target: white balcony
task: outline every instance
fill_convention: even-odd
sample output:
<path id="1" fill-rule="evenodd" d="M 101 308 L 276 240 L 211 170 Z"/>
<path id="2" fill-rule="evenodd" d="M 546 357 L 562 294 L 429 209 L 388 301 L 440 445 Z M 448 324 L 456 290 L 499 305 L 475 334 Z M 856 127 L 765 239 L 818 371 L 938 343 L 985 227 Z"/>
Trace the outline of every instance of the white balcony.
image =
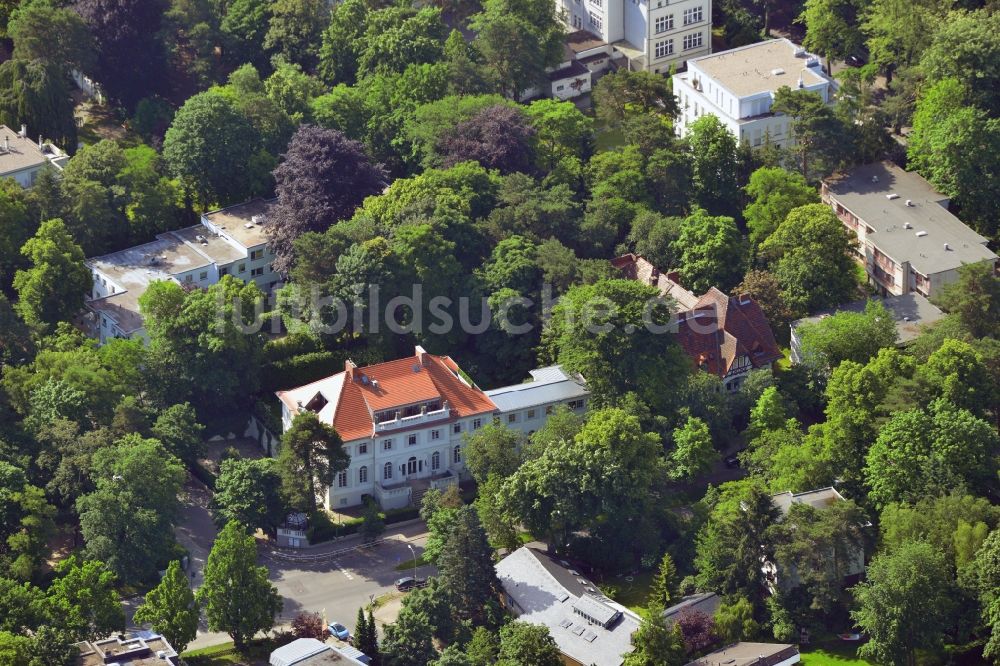
<path id="1" fill-rule="evenodd" d="M 397 416 L 397 418 L 375 424 L 375 432 L 377 433 L 389 431 L 401 428 L 409 428 L 420 425 L 434 423 L 448 419 L 450 410 L 446 406 L 441 409 L 434 411 L 425 412 L 411 416 L 401 417 Z"/>

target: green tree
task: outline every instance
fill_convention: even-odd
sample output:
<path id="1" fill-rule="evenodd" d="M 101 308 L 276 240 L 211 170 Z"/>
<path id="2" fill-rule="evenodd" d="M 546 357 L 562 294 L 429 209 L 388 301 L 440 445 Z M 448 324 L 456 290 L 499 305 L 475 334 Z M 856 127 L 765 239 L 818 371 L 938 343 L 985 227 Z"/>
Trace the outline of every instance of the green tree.
<path id="1" fill-rule="evenodd" d="M 756 609 L 762 609 L 766 586 L 760 564 L 763 558 L 773 561 L 773 546 L 771 532 L 780 515 L 769 494 L 757 482 L 724 484 L 718 496 L 714 498 L 707 521 L 697 535 L 695 563 L 699 588 L 716 590 L 723 594 L 738 593 L 751 601 Z"/>
<path id="2" fill-rule="evenodd" d="M 275 618 L 282 608 L 283 602 L 275 587 L 269 581 L 267 568 L 256 564 L 257 550 L 254 538 L 246 534 L 246 528 L 238 523 L 230 521 L 219 533 L 208 557 L 204 572 L 204 581 L 196 596 L 205 609 L 209 630 L 227 632 L 240 650 L 259 632 L 268 630 L 273 626 Z"/>
<path id="3" fill-rule="evenodd" d="M 856 289 L 855 268 L 851 249 L 855 241 L 830 208 L 822 204 L 809 204 L 792 210 L 778 228 L 760 247 L 760 252 L 781 286 L 784 299 L 794 312 L 802 314 L 833 306 L 848 300 Z"/>
<path id="4" fill-rule="evenodd" d="M 81 310 L 85 296 L 92 286 L 92 279 L 84 261 L 83 251 L 73 240 L 61 219 L 55 219 L 42 223 L 35 235 L 24 244 L 20 252 L 30 261 L 30 267 L 16 272 L 13 285 L 19 297 L 15 307 L 18 313 L 29 326 L 45 328 L 61 321 L 68 321 Z"/>
<path id="5" fill-rule="evenodd" d="M 252 63 L 258 66 L 266 64 L 266 51 L 261 48 L 267 31 L 271 14 L 269 0 L 233 0 L 229 5 L 220 23 L 220 28 L 226 48 L 224 54 L 232 63 Z"/>
<path id="6" fill-rule="evenodd" d="M 163 146 L 163 159 L 170 173 L 181 180 L 187 193 L 205 209 L 214 203 L 230 203 L 248 198 L 252 191 L 248 185 L 252 180 L 251 167 L 260 148 L 260 136 L 246 117 L 239 113 L 231 101 L 217 91 L 207 91 L 190 97 L 177 112 L 165 136 Z"/>
<path id="7" fill-rule="evenodd" d="M 652 582 L 647 606 L 652 607 L 665 608 L 670 606 L 675 597 L 675 591 L 678 584 L 677 575 L 677 569 L 672 557 L 669 553 L 665 553 L 660 563 Z"/>
<path id="8" fill-rule="evenodd" d="M 798 166 L 802 175 L 806 181 L 827 175 L 837 168 L 844 155 L 843 143 L 840 139 L 846 131 L 841 121 L 819 93 L 806 90 L 793 90 L 786 85 L 777 90 L 771 107 L 773 112 L 786 114 L 790 119 L 789 130 L 796 139 L 790 150 L 798 157 Z"/>
<path id="9" fill-rule="evenodd" d="M 193 407 L 188 402 L 172 405 L 158 415 L 151 429 L 152 434 L 163 444 L 166 450 L 187 464 L 194 464 L 204 452 L 205 446 L 202 440 L 202 434 L 204 427 L 197 420 L 197 416 Z"/>
<path id="10" fill-rule="evenodd" d="M 990 635 L 983 652 L 984 656 L 996 661 L 1000 654 L 1000 595 L 995 582 L 1000 576 L 1000 531 L 994 530 L 980 546 L 973 562 L 968 566 L 963 577 L 968 581 L 968 585 L 978 596 L 982 610 L 981 614 L 984 625 L 990 629 Z"/>
<path id="11" fill-rule="evenodd" d="M 506 477 L 515 472 L 520 465 L 521 459 L 520 451 L 522 444 L 522 434 L 499 423 L 491 423 L 472 433 L 465 435 L 464 454 L 464 464 L 477 482 L 482 485 L 491 474 Z"/>
<path id="12" fill-rule="evenodd" d="M 68 77 L 62 67 L 39 60 L 10 59 L 0 65 L 0 89 L 7 91 L 0 101 L 0 122 L 10 127 L 19 127 L 22 123 L 28 126 L 29 136 L 42 136 L 68 150 L 74 150 L 77 144 L 77 135 Z"/>
<path id="13" fill-rule="evenodd" d="M 496 627 L 501 616 L 498 603 L 500 584 L 494 568 L 493 551 L 488 542 L 486 534 L 473 507 L 465 506 L 458 510 L 454 523 L 446 539 L 438 563 L 441 586 L 452 601 L 452 615 L 459 621 L 471 621 L 476 625 Z"/>
<path id="14" fill-rule="evenodd" d="M 826 59 L 826 70 L 830 73 L 833 59 L 844 60 L 849 56 L 857 54 L 864 46 L 864 38 L 859 25 L 859 5 L 851 0 L 806 0 L 803 12 L 798 20 L 806 25 L 806 35 L 802 42 L 804 47 L 824 55 Z"/>
<path id="15" fill-rule="evenodd" d="M 385 666 L 425 666 L 435 660 L 438 655 L 433 643 L 432 628 L 428 614 L 410 604 L 404 604 L 395 623 L 386 626 L 380 650 L 380 665 Z"/>
<path id="16" fill-rule="evenodd" d="M 863 31 L 868 37 L 867 44 L 871 57 L 871 62 L 891 81 L 895 71 L 917 63 L 921 55 L 925 53 L 946 11 L 947 4 L 936 0 L 920 0 L 916 3 L 902 0 L 875 0 L 866 7 L 862 27 Z"/>
<path id="17" fill-rule="evenodd" d="M 497 662 L 498 666 L 559 666 L 563 663 L 559 649 L 546 626 L 524 622 L 515 621 L 505 625 L 500 631 L 500 648 Z"/>
<path id="18" fill-rule="evenodd" d="M 7 26 L 7 36 L 14 41 L 13 58 L 26 61 L 41 61 L 67 70 L 71 68 L 83 71 L 89 71 L 93 64 L 94 40 L 79 14 L 67 7 L 62 7 L 55 3 L 34 1 L 23 3 L 13 14 Z"/>
<path id="19" fill-rule="evenodd" d="M 314 412 L 304 410 L 295 415 L 291 425 L 283 436 L 278 458 L 278 468 L 282 478 L 283 490 L 292 506 L 301 510 L 315 511 L 320 494 L 331 486 L 338 472 L 346 469 L 350 463 L 350 457 L 343 449 L 343 443 L 338 433 L 329 425 L 322 423 Z"/>
<path id="20" fill-rule="evenodd" d="M 59 563 L 56 569 L 57 577 L 47 591 L 45 603 L 49 616 L 59 618 L 59 625 L 73 641 L 89 640 L 96 636 L 105 636 L 125 630 L 125 617 L 117 591 L 115 575 L 99 561 L 82 561 L 76 556 Z"/>
<path id="21" fill-rule="evenodd" d="M 670 477 L 674 479 L 690 479 L 710 471 L 713 465 L 718 459 L 718 455 L 713 447 L 711 435 L 708 426 L 703 420 L 689 416 L 684 425 L 677 428 L 673 431 L 674 448 L 670 455 Z"/>
<path id="22" fill-rule="evenodd" d="M 553 99 L 543 99 L 532 102 L 525 110 L 536 132 L 536 154 L 540 170 L 551 172 L 559 162 L 568 158 L 587 159 L 592 148 L 593 138 L 593 121 L 579 110 L 572 102 L 560 101 Z"/>
<path id="23" fill-rule="evenodd" d="M 930 46 L 920 57 L 920 68 L 931 83 L 953 77 L 966 85 L 977 105 L 994 113 L 1000 109 L 1000 96 L 996 91 L 1000 86 L 1000 69 L 996 64 L 1000 54 L 1000 17 L 984 8 L 971 11 L 960 9 L 948 13 L 944 21 L 934 32 Z"/>
<path id="24" fill-rule="evenodd" d="M 594 89 L 593 94 L 596 116 L 606 123 L 617 126 L 632 118 L 648 114 L 657 114 L 672 120 L 678 114 L 679 106 L 668 79 L 651 72 L 641 71 L 620 70 L 607 76 L 601 77 Z"/>
<path id="25" fill-rule="evenodd" d="M 958 270 L 959 276 L 957 280 L 945 286 L 940 296 L 941 305 L 949 312 L 958 316 L 963 326 L 975 338 L 1000 337 L 1000 279 L 995 275 L 988 262 L 981 262 L 962 266 Z"/>
<path id="26" fill-rule="evenodd" d="M 743 212 L 749 232 L 751 243 L 755 249 L 768 238 L 780 225 L 793 209 L 812 203 L 818 203 L 818 197 L 814 188 L 810 187 L 801 174 L 787 171 L 778 167 L 761 167 L 752 173 L 745 190 L 751 201 Z"/>
<path id="27" fill-rule="evenodd" d="M 866 458 L 865 479 L 870 490 L 869 499 L 879 508 L 895 501 L 915 501 L 925 495 L 954 487 L 956 483 L 964 482 L 976 487 L 995 474 L 997 462 L 992 454 L 1000 444 L 996 431 L 985 421 L 942 400 L 936 400 L 927 411 L 917 409 L 895 413 L 881 429 Z"/>
<path id="28" fill-rule="evenodd" d="M 882 511 L 879 525 L 881 549 L 886 552 L 892 552 L 911 541 L 927 542 L 944 555 L 949 564 L 950 570 L 960 570 L 967 552 L 960 552 L 959 532 L 962 525 L 988 531 L 1000 524 L 1000 509 L 991 505 L 987 499 L 952 490 L 949 494 L 921 498 L 912 504 L 901 502 L 888 504 Z M 981 541 L 971 551 L 973 556 Z"/>
<path id="29" fill-rule="evenodd" d="M 914 666 L 916 650 L 939 650 L 951 624 L 954 599 L 954 585 L 949 578 L 943 556 L 927 543 L 911 542 L 903 545 L 894 552 L 877 555 L 867 569 L 867 581 L 851 589 L 859 607 L 850 616 L 870 638 L 859 650 L 859 655 L 895 666 Z"/>
<path id="30" fill-rule="evenodd" d="M 524 92 L 543 81 L 546 68 L 557 64 L 560 58 L 561 38 L 561 29 L 550 6 L 539 0 L 528 0 L 521 2 L 510 0 L 485 0 L 482 4 L 484 10 L 471 18 L 469 25 L 477 33 L 473 45 L 482 56 L 490 82 L 508 98 L 518 101 Z"/>
<path id="31" fill-rule="evenodd" d="M 732 217 L 712 217 L 702 209 L 698 209 L 681 223 L 679 236 L 673 244 L 673 251 L 677 257 L 686 286 L 695 293 L 702 293 L 714 287 L 726 293 L 740 281 L 746 261 L 746 246 Z"/>
<path id="32" fill-rule="evenodd" d="M 323 29 L 330 17 L 330 5 L 323 0 L 275 0 L 270 7 L 270 17 L 267 31 L 264 37 L 263 48 L 283 56 L 287 61 L 299 65 L 309 72 L 318 64 L 317 55 Z"/>
<path id="33" fill-rule="evenodd" d="M 721 603 L 714 616 L 715 630 L 724 643 L 728 644 L 741 641 L 751 640 L 759 634 L 760 628 L 754 617 L 753 606 L 745 597 L 736 597 Z"/>
<path id="34" fill-rule="evenodd" d="M 371 543 L 378 539 L 385 530 L 385 523 L 377 505 L 373 501 L 368 501 L 365 506 L 362 525 L 359 530 L 363 538 L 366 543 Z"/>
<path id="35" fill-rule="evenodd" d="M 634 650 L 624 655 L 623 666 L 679 666 L 687 661 L 687 655 L 684 648 L 679 629 L 668 628 L 662 616 L 663 607 L 651 603 L 632 641 Z"/>
<path id="36" fill-rule="evenodd" d="M 196 635 L 200 616 L 200 608 L 190 587 L 187 577 L 180 567 L 180 561 L 174 560 L 169 565 L 165 575 L 158 586 L 149 591 L 146 595 L 143 603 L 136 609 L 133 621 L 137 623 L 150 623 L 153 630 L 165 637 L 178 653 L 183 652 Z"/>
<path id="37" fill-rule="evenodd" d="M 357 616 L 355 634 L 355 644 L 363 653 L 371 658 L 373 663 L 378 663 L 379 649 L 378 645 L 377 630 L 371 609 L 366 617 L 363 608 L 359 607 Z"/>
<path id="38" fill-rule="evenodd" d="M 542 337 L 546 359 L 560 363 L 568 372 L 577 372 L 587 378 L 589 387 L 598 403 L 608 404 L 630 392 L 635 392 L 648 404 L 657 409 L 667 406 L 673 397 L 662 389 L 664 377 L 684 377 L 688 372 L 688 363 L 672 336 L 665 332 L 670 313 L 656 289 L 631 280 L 610 279 L 571 288 L 554 307 L 551 324 Z"/>
<path id="39" fill-rule="evenodd" d="M 739 210 L 740 190 L 739 174 L 741 170 L 740 158 L 737 141 L 728 128 L 724 126 L 718 118 L 711 114 L 705 114 L 690 125 L 688 137 L 693 163 L 694 202 L 710 214 L 735 216 Z"/>
<path id="40" fill-rule="evenodd" d="M 896 343 L 897 333 L 893 315 L 887 311 L 881 301 L 869 300 L 863 313 L 845 311 L 839 312 L 815 322 L 804 324 L 797 329 L 796 334 L 800 341 L 801 354 L 804 361 L 818 368 L 829 369 L 836 368 L 842 361 L 849 360 L 863 364 L 875 357 L 880 349 L 891 347 Z"/>
<path id="41" fill-rule="evenodd" d="M 815 611 L 829 613 L 847 603 L 843 590 L 843 579 L 862 562 L 867 542 L 865 531 L 869 521 L 864 512 L 851 499 L 822 508 L 801 504 L 793 504 L 788 513 L 774 529 L 776 563 L 782 570 L 795 572 L 805 593 L 811 598 L 811 608 Z"/>
<path id="42" fill-rule="evenodd" d="M 998 398 L 996 392 L 995 381 L 981 356 L 976 349 L 966 342 L 947 338 L 939 349 L 934 352 L 917 369 L 916 378 L 928 402 L 936 398 L 941 398 L 956 406 L 983 418 L 989 409 L 995 409 Z"/>
<path id="43" fill-rule="evenodd" d="M 281 492 L 282 480 L 276 461 L 272 458 L 256 459 L 228 458 L 221 463 L 219 475 L 215 483 L 211 506 L 216 522 L 221 525 L 234 521 L 253 529 L 258 528 L 270 534 L 282 524 L 287 514 L 284 498 Z"/>
<path id="44" fill-rule="evenodd" d="M 179 493 L 184 481 L 184 466 L 156 440 L 143 438 L 134 433 L 121 438 L 115 445 L 94 452 L 91 465 L 96 484 L 95 490 L 77 500 L 76 507 L 80 517 L 80 527 L 86 545 L 85 553 L 92 558 L 102 560 L 123 581 L 131 583 L 154 579 L 158 564 L 165 564 L 164 556 L 173 546 L 173 528 L 180 515 Z"/>

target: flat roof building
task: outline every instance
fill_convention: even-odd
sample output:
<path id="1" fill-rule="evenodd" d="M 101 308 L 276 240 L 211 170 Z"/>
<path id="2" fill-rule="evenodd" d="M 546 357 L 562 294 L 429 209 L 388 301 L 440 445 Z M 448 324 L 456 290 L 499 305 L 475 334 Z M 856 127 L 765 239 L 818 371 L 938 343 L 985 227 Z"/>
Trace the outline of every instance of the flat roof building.
<path id="1" fill-rule="evenodd" d="M 971 229 L 948 210 L 949 199 L 918 174 L 906 171 L 888 161 L 854 167 L 825 180 L 821 189 L 821 200 L 831 206 L 838 217 L 858 238 L 857 259 L 863 261 L 871 283 L 884 295 L 899 295 L 914 292 L 930 297 L 944 286 L 958 278 L 958 270 L 962 265 L 987 261 L 995 263 L 998 256 L 987 247 L 987 239 Z"/>
<path id="2" fill-rule="evenodd" d="M 314 638 L 301 638 L 276 649 L 271 653 L 268 666 L 362 666 L 366 663 L 348 655 Z"/>
<path id="3" fill-rule="evenodd" d="M 113 664 L 120 666 L 176 666 L 180 663 L 177 653 L 167 640 L 155 632 L 147 631 L 140 631 L 122 638 L 114 637 L 96 641 L 83 641 L 74 645 L 80 651 L 77 657 L 76 666 L 107 666 Z"/>
<path id="4" fill-rule="evenodd" d="M 796 645 L 747 642 L 739 642 L 715 651 L 690 662 L 685 666 L 790 666 L 800 661 L 799 649 Z"/>
<path id="5" fill-rule="evenodd" d="M 571 375 L 563 370 L 561 366 L 555 365 L 530 371 L 531 380 L 522 383 L 485 391 L 500 412 L 501 422 L 508 427 L 529 434 L 541 427 L 558 406 L 563 405 L 576 412 L 583 412 L 586 408 L 590 393 L 581 375 Z"/>
<path id="6" fill-rule="evenodd" d="M 228 274 L 246 282 L 253 281 L 266 293 L 270 292 L 279 280 L 270 265 L 274 253 L 267 249 L 264 228 L 267 214 L 274 201 L 256 200 L 202 215 L 201 224 L 160 234 L 151 242 L 90 259 L 86 262 L 92 273 L 93 285 L 85 305 L 93 313 L 90 322 L 92 333 L 102 344 L 112 338 L 146 337 L 138 300 L 152 282 L 173 281 L 180 284 L 207 288 Z"/>
<path id="7" fill-rule="evenodd" d="M 795 141 L 790 133 L 788 118 L 771 110 L 776 92 L 783 87 L 813 91 L 828 103 L 833 103 L 835 84 L 823 71 L 820 58 L 785 38 L 781 38 L 752 44 L 721 52 L 687 60 L 687 71 L 672 76 L 673 89 L 681 108 L 676 127 L 683 136 L 696 120 L 704 115 L 715 115 L 739 141 L 745 141 L 754 146 L 760 146 L 767 142 L 780 146 Z"/>
<path id="8" fill-rule="evenodd" d="M 24 188 L 29 188 L 33 186 L 41 169 L 49 164 L 60 172 L 70 158 L 67 154 L 55 146 L 39 137 L 37 142 L 28 138 L 26 126 L 22 125 L 21 132 L 16 132 L 4 125 L 0 125 L 0 178 L 12 178 Z"/>
<path id="9" fill-rule="evenodd" d="M 919 293 L 911 292 L 906 294 L 879 299 L 886 310 L 894 319 L 897 335 L 897 345 L 903 346 L 915 340 L 922 332 L 925 327 L 938 321 L 945 316 L 940 309 Z M 865 299 L 839 306 L 835 309 L 797 320 L 790 324 L 791 333 L 790 346 L 792 363 L 802 363 L 801 339 L 798 331 L 802 325 L 816 323 L 832 315 L 844 312 L 863 313 L 869 300 Z"/>

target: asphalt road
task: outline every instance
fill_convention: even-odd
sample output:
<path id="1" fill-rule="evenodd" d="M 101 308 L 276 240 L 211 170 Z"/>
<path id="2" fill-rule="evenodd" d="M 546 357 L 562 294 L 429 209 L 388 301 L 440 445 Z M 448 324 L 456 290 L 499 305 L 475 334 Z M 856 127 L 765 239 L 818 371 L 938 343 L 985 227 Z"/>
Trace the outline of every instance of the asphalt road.
<path id="1" fill-rule="evenodd" d="M 413 572 L 411 567 L 399 572 L 395 566 L 414 561 L 408 543 L 419 558 L 427 537 L 425 524 L 419 523 L 389 528 L 383 535 L 384 543 L 362 549 L 360 537 L 349 537 L 339 542 L 324 544 L 308 549 L 294 550 L 277 550 L 265 545 L 261 546 L 259 562 L 269 568 L 270 576 L 285 604 L 276 624 L 287 624 L 301 611 L 317 612 L 326 616 L 327 622 L 341 622 L 353 632 L 358 608 L 367 605 L 371 599 L 394 590 L 394 581 Z M 177 540 L 191 553 L 192 586 L 200 586 L 206 559 L 217 533 L 209 511 L 210 491 L 198 481 L 189 480 L 186 486 L 182 520 L 176 529 Z M 187 648 L 192 649 L 214 645 L 231 640 L 225 633 L 209 632 L 203 617 L 196 639 Z M 141 598 L 124 602 L 129 620 Z M 434 575 L 434 567 L 424 566 L 417 569 L 418 576 Z"/>

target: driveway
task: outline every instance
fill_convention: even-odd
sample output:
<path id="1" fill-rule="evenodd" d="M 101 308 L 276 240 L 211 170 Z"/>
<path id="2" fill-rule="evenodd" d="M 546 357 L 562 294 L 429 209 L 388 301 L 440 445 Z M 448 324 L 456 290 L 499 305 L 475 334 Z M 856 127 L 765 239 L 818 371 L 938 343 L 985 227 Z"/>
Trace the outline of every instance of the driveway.
<path id="1" fill-rule="evenodd" d="M 380 545 L 363 548 L 360 537 L 356 536 L 302 550 L 278 549 L 266 543 L 261 544 L 259 562 L 268 567 L 272 581 L 285 603 L 275 625 L 287 624 L 301 611 L 316 612 L 326 616 L 328 622 L 339 621 L 353 632 L 358 608 L 365 606 L 374 598 L 394 590 L 393 584 L 396 579 L 412 574 L 411 567 L 397 572 L 396 566 L 412 561 L 411 545 L 419 558 L 427 537 L 425 524 L 419 522 L 388 528 Z M 200 481 L 189 479 L 185 491 L 182 521 L 175 530 L 176 538 L 190 553 L 189 571 L 193 573 L 191 580 L 194 587 L 201 586 L 206 559 L 217 533 L 209 511 L 210 492 Z M 189 646 L 190 650 L 230 641 L 227 634 L 209 631 L 203 617 L 196 639 Z M 434 567 L 424 566 L 417 569 L 418 576 L 434 575 Z M 125 603 L 129 619 L 141 599 Z"/>

